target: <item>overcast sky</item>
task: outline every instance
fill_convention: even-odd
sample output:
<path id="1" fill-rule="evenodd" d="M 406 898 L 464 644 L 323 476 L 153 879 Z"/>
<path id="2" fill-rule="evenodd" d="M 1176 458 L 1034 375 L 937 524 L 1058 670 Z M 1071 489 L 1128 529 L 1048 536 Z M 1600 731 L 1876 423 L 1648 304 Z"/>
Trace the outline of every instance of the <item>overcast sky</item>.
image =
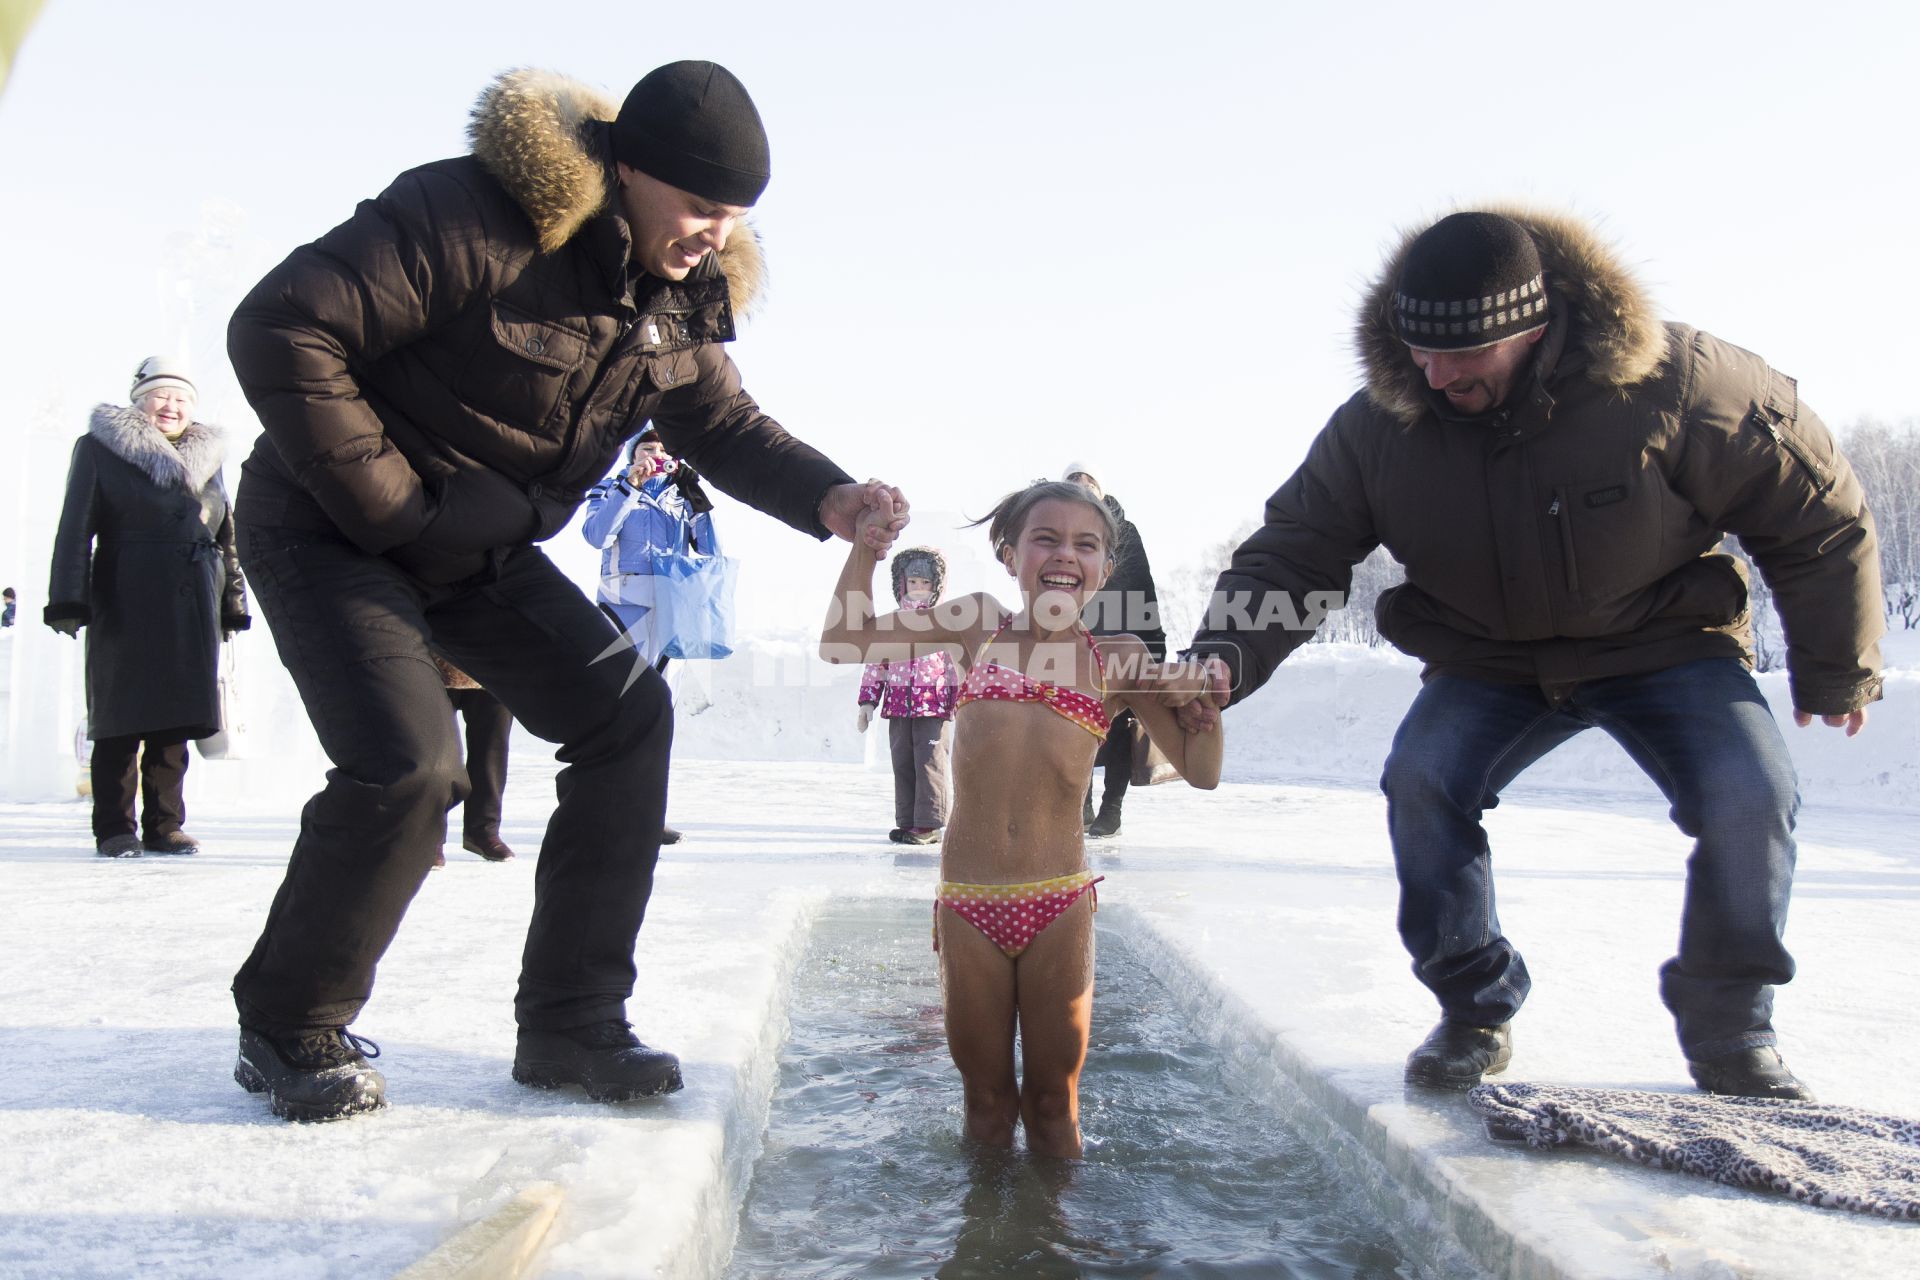
<path id="1" fill-rule="evenodd" d="M 1911 78 L 1920 54 L 1912 11 L 1892 4 L 1003 4 L 812 4 L 388 3 L 127 5 L 110 0 L 50 0 L 0 101 L 0 249 L 6 259 L 0 354 L 14 426 L 40 441 L 19 452 L 13 523 L 0 518 L 0 575 L 43 585 L 45 538 L 35 494 L 57 488 L 90 404 L 121 399 L 133 364 L 158 350 L 187 353 L 201 377 L 203 415 L 230 427 L 240 456 L 257 428 L 224 362 L 224 322 L 238 298 L 275 260 L 343 219 L 405 167 L 463 151 L 466 112 L 488 79 L 508 66 L 550 66 L 619 95 L 652 65 L 689 56 L 724 62 L 749 85 L 770 131 L 775 178 L 754 215 L 771 260 L 773 294 L 734 350 L 750 388 L 772 414 L 858 475 L 892 479 L 929 515 L 909 536 L 953 548 L 984 542 L 980 531 L 955 532 L 950 513 L 980 514 L 1004 491 L 1079 458 L 1100 467 L 1165 575 L 1252 518 L 1356 380 L 1348 336 L 1357 295 L 1398 233 L 1459 203 L 1517 197 L 1594 218 L 1669 314 L 1765 354 L 1832 424 L 1920 415 L 1908 354 L 1919 277 Z M 824 600 L 841 557 L 736 506 L 721 512 L 723 538 L 744 559 L 746 612 Z M 589 573 L 591 557 L 567 547 L 562 562 Z"/>

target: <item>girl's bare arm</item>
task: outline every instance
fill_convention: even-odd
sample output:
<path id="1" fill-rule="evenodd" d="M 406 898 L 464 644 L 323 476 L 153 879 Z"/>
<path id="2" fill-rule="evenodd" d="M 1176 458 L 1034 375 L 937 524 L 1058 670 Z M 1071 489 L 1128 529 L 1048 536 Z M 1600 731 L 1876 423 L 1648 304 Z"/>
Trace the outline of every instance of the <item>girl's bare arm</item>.
<path id="1" fill-rule="evenodd" d="M 1191 734 L 1182 730 L 1173 707 L 1192 701 L 1205 701 L 1212 695 L 1209 675 L 1199 663 L 1156 663 L 1143 642 L 1133 635 L 1102 638 L 1099 642 L 1110 672 L 1108 689 L 1138 716 L 1149 737 L 1189 784 L 1199 789 L 1214 789 L 1219 783 L 1224 753 L 1224 731 L 1217 718 L 1213 726 Z"/>
<path id="2" fill-rule="evenodd" d="M 892 610 L 876 615 L 873 596 L 873 576 L 880 557 L 857 532 L 838 580 L 821 633 L 819 656 L 831 663 L 908 662 L 937 648 L 958 656 L 973 652 L 997 624 L 1003 612 L 993 598 L 981 593 L 943 602 L 929 610 Z"/>

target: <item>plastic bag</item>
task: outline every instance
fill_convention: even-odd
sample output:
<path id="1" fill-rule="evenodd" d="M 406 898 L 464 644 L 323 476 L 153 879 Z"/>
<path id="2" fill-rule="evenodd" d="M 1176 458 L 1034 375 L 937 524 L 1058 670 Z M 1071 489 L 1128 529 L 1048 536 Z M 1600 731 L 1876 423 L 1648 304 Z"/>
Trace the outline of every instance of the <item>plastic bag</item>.
<path id="1" fill-rule="evenodd" d="M 719 659 L 732 654 L 734 597 L 738 561 L 722 554 L 681 557 L 667 562 L 662 573 L 656 575 L 654 608 L 658 614 L 655 634 L 666 634 L 664 656 L 681 659 Z"/>

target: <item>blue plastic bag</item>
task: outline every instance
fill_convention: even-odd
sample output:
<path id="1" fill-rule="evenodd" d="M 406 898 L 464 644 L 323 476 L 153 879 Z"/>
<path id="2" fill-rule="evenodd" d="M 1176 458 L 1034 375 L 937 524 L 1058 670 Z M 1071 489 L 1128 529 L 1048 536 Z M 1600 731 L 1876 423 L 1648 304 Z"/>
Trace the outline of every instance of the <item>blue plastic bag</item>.
<path id="1" fill-rule="evenodd" d="M 664 615 L 656 620 L 655 634 L 668 636 L 662 652 L 666 657 L 684 659 L 717 659 L 729 656 L 733 648 L 734 591 L 739 562 L 721 553 L 710 522 L 705 520 L 704 550 L 697 552 L 688 549 L 659 563 L 654 585 L 654 609 Z"/>

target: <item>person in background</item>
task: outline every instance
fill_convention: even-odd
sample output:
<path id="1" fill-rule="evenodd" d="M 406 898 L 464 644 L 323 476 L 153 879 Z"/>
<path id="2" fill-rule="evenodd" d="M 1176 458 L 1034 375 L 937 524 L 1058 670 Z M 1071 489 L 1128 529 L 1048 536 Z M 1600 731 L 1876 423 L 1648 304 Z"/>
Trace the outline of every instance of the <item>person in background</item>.
<path id="1" fill-rule="evenodd" d="M 1676 954 L 1660 968 L 1660 987 L 1693 1081 L 1710 1094 L 1810 1099 L 1775 1047 L 1773 991 L 1796 971 L 1783 939 L 1796 855 L 1797 776 L 1778 724 L 1754 677 L 1746 571 L 1720 544 L 1735 535 L 1770 586 L 1785 629 L 1794 720 L 1859 733 L 1883 690 L 1878 643 L 1885 629 L 1875 529 L 1857 478 L 1793 380 L 1757 356 L 1683 323 L 1665 321 L 1618 254 L 1575 218 L 1519 208 L 1455 212 L 1400 243 L 1365 296 L 1356 330 L 1366 384 L 1336 411 L 1222 574 L 1194 653 L 1218 655 L 1231 671 L 1214 701 L 1244 700 L 1314 631 L 1301 612 L 1317 593 L 1345 596 L 1354 566 L 1381 545 L 1405 566 L 1406 582 L 1381 595 L 1376 610 L 1381 635 L 1424 663 L 1423 684 L 1397 729 L 1381 780 L 1400 891 L 1398 933 L 1443 1017 L 1405 1062 L 1409 1084 L 1464 1089 L 1509 1065 L 1512 1021 L 1531 989 L 1527 967 L 1496 916 L 1491 850 L 1482 818 L 1525 768 L 1593 726 L 1614 738 L 1665 794 L 1673 822 L 1692 840 Z M 1592 1052 L 1604 1050 L 1607 1028 L 1593 1026 Z"/>
<path id="2" fill-rule="evenodd" d="M 669 560 L 688 553 L 710 551 L 713 544 L 712 503 L 693 468 L 669 456 L 656 430 L 648 429 L 636 436 L 628 450 L 626 467 L 588 491 L 587 512 L 580 529 L 586 542 L 602 551 L 599 604 L 630 639 L 641 658 L 663 673 L 669 660 L 664 651 L 671 636 L 651 625 L 657 616 L 655 582 Z"/>
<path id="3" fill-rule="evenodd" d="M 465 720 L 465 765 L 469 787 L 462 804 L 462 847 L 489 862 L 503 862 L 516 856 L 500 835 L 512 720 L 511 713 L 494 697 L 458 667 L 435 654 L 452 709 Z M 435 866 L 445 866 L 444 852 L 437 855 Z"/>
<path id="4" fill-rule="evenodd" d="M 192 417 L 198 393 L 180 362 L 156 355 L 139 363 L 131 383 L 131 406 L 99 404 L 74 449 L 54 548 L 45 622 L 68 637 L 86 627 L 86 692 L 91 754 L 92 827 L 98 855 L 117 858 L 198 852 L 198 842 L 184 830 L 187 743 L 220 730 L 218 671 L 221 642 L 251 625 L 221 468 L 225 458 L 224 432 Z"/>
<path id="5" fill-rule="evenodd" d="M 853 538 L 863 512 L 883 510 L 860 534 L 886 547 L 910 516 L 903 493 L 876 480 L 865 484 L 785 430 L 747 392 L 727 347 L 762 288 L 764 265 L 747 215 L 771 178 L 767 135 L 746 88 L 722 66 L 681 60 L 644 75 L 620 104 L 580 81 L 529 67 L 503 73 L 482 93 L 469 118 L 470 152 L 410 167 L 316 242 L 297 248 L 242 299 L 228 327 L 228 356 L 264 431 L 242 470 L 235 523 L 250 582 L 333 768 L 304 813 L 283 883 L 233 987 L 240 1037 L 233 1078 L 286 1120 L 334 1120 L 387 1105 L 375 1044 L 348 1031 L 373 994 L 376 970 L 444 843 L 449 797 L 463 773 L 454 722 L 431 653 L 442 653 L 499 698 L 525 730 L 558 746 L 557 802 L 544 829 L 515 1005 L 514 1080 L 533 1088 L 580 1087 L 593 1101 L 618 1102 L 682 1088 L 678 1058 L 637 1038 L 626 1016 L 664 822 L 672 736 L 670 693 L 656 672 L 601 658 L 621 646 L 615 627 L 536 545 L 564 528 L 638 426 L 648 425 L 722 490 L 813 538 Z"/>
<path id="6" fill-rule="evenodd" d="M 947 651 L 935 649 L 903 662 L 880 661 L 866 665 L 857 695 L 857 725 L 863 733 L 869 727 L 875 706 L 888 723 L 895 788 L 895 826 L 888 835 L 896 844 L 925 845 L 936 843 L 945 824 L 949 802 L 948 757 L 952 716 L 957 688 L 957 668 Z M 890 567 L 894 597 L 901 610 L 927 611 L 942 598 L 947 566 L 938 549 L 915 547 L 897 552 Z"/>
<path id="7" fill-rule="evenodd" d="M 627 450 L 627 467 L 587 491 L 587 513 L 581 525 L 584 540 L 602 551 L 598 604 L 620 628 L 642 660 L 663 674 L 671 661 L 665 650 L 670 639 L 656 606 L 656 584 L 669 561 L 692 551 L 711 551 L 713 546 L 712 503 L 693 468 L 668 456 L 657 431 L 650 428 L 637 435 Z M 683 839 L 681 831 L 663 825 L 661 844 L 672 845 Z"/>
<path id="8" fill-rule="evenodd" d="M 1115 566 L 1107 583 L 1088 608 L 1088 627 L 1096 636 L 1127 634 L 1139 636 L 1156 662 L 1165 658 L 1166 644 L 1151 567 L 1137 527 L 1127 518 L 1119 501 L 1105 492 L 1088 463 L 1070 462 L 1061 478 L 1088 490 L 1112 512 L 1118 529 L 1114 547 Z M 1096 814 L 1091 783 L 1083 806 L 1083 825 L 1087 834 L 1095 838 L 1111 837 L 1120 831 L 1124 800 L 1136 768 L 1154 750 L 1142 725 L 1130 709 L 1119 714 L 1095 764 L 1104 770 L 1103 794 Z"/>
<path id="9" fill-rule="evenodd" d="M 8 586 L 0 596 L 0 627 L 12 627 L 15 622 L 17 602 L 15 590 Z"/>

